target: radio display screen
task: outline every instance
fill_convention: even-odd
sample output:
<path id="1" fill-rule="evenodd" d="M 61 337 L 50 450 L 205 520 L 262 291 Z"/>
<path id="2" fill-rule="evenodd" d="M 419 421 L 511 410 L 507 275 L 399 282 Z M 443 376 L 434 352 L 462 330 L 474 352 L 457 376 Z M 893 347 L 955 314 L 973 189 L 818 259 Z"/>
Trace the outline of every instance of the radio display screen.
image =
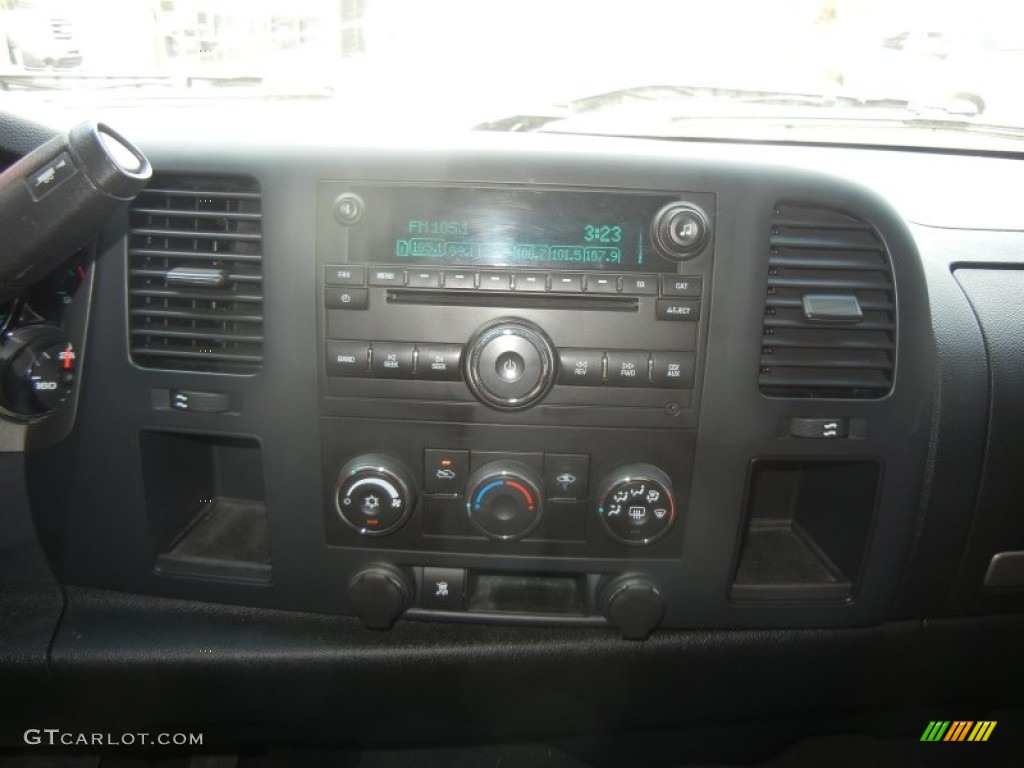
<path id="1" fill-rule="evenodd" d="M 501 266 L 542 269 L 630 271 L 668 271 L 672 267 L 654 252 L 649 235 L 649 224 L 660 209 L 677 198 L 657 194 L 472 187 L 365 186 L 353 189 L 365 202 L 364 216 L 348 229 L 350 263 L 374 263 L 452 266 Z"/>

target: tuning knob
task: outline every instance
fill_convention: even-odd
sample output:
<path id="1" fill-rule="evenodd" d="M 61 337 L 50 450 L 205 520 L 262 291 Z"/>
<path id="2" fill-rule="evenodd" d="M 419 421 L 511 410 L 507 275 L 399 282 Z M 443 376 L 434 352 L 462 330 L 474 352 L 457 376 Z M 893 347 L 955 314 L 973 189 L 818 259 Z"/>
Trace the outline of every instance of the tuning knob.
<path id="1" fill-rule="evenodd" d="M 634 464 L 618 468 L 603 479 L 599 486 L 597 497 L 599 505 L 598 512 L 604 530 L 617 541 L 623 544 L 638 546 L 651 544 L 666 535 L 674 523 L 676 512 L 671 481 L 665 473 L 650 464 Z"/>
<path id="2" fill-rule="evenodd" d="M 385 564 L 376 564 L 357 572 L 350 581 L 348 587 L 349 606 L 369 629 L 389 629 L 395 621 L 408 607 L 411 593 L 411 585 L 405 574 L 396 567 Z"/>
<path id="3" fill-rule="evenodd" d="M 61 330 L 53 326 L 40 324 L 21 327 L 10 333 L 4 340 L 0 352 L 0 405 L 10 413 L 25 417 L 41 416 L 53 410 L 66 400 L 72 390 L 76 365 L 76 355 L 71 344 Z"/>
<path id="4" fill-rule="evenodd" d="M 521 538 L 532 532 L 539 524 L 543 511 L 540 479 L 534 471 L 521 462 L 509 460 L 491 462 L 479 468 L 468 480 L 467 509 L 470 521 L 482 532 L 490 538 L 500 540 L 512 540 Z"/>
<path id="5" fill-rule="evenodd" d="M 545 396 L 553 384 L 555 375 L 555 348 L 551 341 L 541 329 L 532 323 L 518 318 L 505 318 L 483 326 L 469 341 L 464 359 L 465 379 L 473 394 L 483 403 L 497 409 L 506 410 L 520 410 L 531 406 Z"/>
<path id="6" fill-rule="evenodd" d="M 664 601 L 656 585 L 646 577 L 638 575 L 624 575 L 610 581 L 605 587 L 601 596 L 601 606 L 605 616 L 619 629 L 623 639 L 634 640 L 644 640 L 660 623 L 664 614 Z"/>
<path id="7" fill-rule="evenodd" d="M 335 508 L 344 523 L 363 536 L 382 536 L 394 532 L 406 522 L 416 503 L 415 485 L 411 473 L 397 460 L 378 454 L 367 454 L 351 460 L 343 466 L 338 475 L 334 496 Z"/>

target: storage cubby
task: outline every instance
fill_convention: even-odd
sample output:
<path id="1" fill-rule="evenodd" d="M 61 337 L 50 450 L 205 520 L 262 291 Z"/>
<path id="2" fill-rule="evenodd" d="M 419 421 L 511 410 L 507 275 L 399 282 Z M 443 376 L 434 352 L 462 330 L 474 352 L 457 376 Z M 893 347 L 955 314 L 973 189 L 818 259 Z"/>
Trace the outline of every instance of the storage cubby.
<path id="1" fill-rule="evenodd" d="M 881 468 L 877 461 L 759 460 L 753 463 L 748 481 L 745 529 L 731 592 L 732 599 L 738 601 L 847 599 L 852 595 L 865 555 L 876 510 Z"/>
<path id="2" fill-rule="evenodd" d="M 257 440 L 230 436 L 189 434 L 147 431 L 140 434 L 140 442 L 146 510 L 157 547 L 156 572 L 166 575 L 251 582 L 269 582 L 271 571 L 261 449 Z"/>

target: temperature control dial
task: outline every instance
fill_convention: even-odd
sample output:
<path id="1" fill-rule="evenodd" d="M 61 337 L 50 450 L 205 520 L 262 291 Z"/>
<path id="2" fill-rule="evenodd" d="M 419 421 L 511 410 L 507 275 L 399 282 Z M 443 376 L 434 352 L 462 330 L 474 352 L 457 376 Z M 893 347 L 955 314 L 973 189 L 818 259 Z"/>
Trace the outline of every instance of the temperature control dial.
<path id="1" fill-rule="evenodd" d="M 61 330 L 49 325 L 30 325 L 16 329 L 5 338 L 0 353 L 0 403 L 8 412 L 26 417 L 40 416 L 53 410 L 68 398 L 73 387 L 76 365 L 76 352 Z"/>
<path id="2" fill-rule="evenodd" d="M 335 507 L 342 520 L 350 527 L 365 536 L 382 536 L 393 532 L 404 524 L 415 505 L 414 484 L 410 474 L 400 463 L 389 457 L 377 454 L 369 454 L 352 459 L 340 470 L 335 490 Z"/>
<path id="3" fill-rule="evenodd" d="M 635 464 L 622 467 L 610 474 L 602 483 L 597 497 L 599 501 L 598 513 L 605 530 L 620 543 L 640 546 L 649 544 L 661 538 L 670 530 L 675 518 L 675 503 L 671 482 L 665 473 L 653 466 L 646 464 Z"/>
<path id="4" fill-rule="evenodd" d="M 541 482 L 534 471 L 524 464 L 516 461 L 496 461 L 483 466 L 471 476 L 468 484 L 467 509 L 470 520 L 479 530 L 492 539 L 509 540 L 521 538 L 532 532 L 540 522 L 543 511 L 542 506 Z"/>

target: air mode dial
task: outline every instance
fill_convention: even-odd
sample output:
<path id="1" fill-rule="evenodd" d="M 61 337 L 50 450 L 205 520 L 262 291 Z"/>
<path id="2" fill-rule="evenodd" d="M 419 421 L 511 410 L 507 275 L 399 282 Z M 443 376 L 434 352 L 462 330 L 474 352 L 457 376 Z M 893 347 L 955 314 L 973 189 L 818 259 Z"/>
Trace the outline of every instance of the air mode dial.
<path id="1" fill-rule="evenodd" d="M 389 457 L 377 454 L 369 454 L 352 459 L 340 470 L 335 490 L 335 507 L 343 522 L 361 534 L 367 536 L 382 536 L 393 532 L 404 524 L 415 505 L 415 487 L 410 473 L 397 461 Z"/>
<path id="2" fill-rule="evenodd" d="M 620 543 L 639 546 L 650 544 L 667 534 L 674 523 L 676 512 L 671 481 L 665 473 L 653 466 L 646 464 L 635 464 L 622 467 L 613 472 L 602 481 L 598 495 L 599 502 L 598 513 L 605 531 Z"/>

